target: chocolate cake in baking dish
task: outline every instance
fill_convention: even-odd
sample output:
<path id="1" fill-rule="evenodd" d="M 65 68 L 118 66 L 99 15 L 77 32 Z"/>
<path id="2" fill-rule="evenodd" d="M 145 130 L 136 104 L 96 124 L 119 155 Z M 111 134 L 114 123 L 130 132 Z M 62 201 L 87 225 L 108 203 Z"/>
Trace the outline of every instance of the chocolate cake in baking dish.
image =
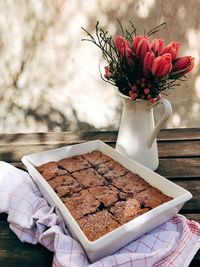
<path id="1" fill-rule="evenodd" d="M 94 241 L 113 230 L 142 214 L 172 199 L 171 197 L 167 196 L 157 189 L 153 187 L 137 174 L 130 171 L 120 164 L 109 157 L 103 154 L 99 151 L 93 151 L 93 152 L 62 159 L 56 162 L 49 162 L 36 167 L 37 169 L 50 185 L 61 199 L 89 240 Z"/>

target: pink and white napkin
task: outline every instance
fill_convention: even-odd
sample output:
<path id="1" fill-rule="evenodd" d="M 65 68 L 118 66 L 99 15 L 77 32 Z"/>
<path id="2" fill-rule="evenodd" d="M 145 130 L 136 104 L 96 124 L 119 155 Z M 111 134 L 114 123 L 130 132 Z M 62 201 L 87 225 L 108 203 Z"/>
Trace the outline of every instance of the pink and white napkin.
<path id="1" fill-rule="evenodd" d="M 8 213 L 8 218 L 9 226 L 22 242 L 32 243 L 33 244 L 40 243 L 48 249 L 54 252 L 54 256 L 52 266 L 57 267 L 137 267 L 166 267 L 170 266 L 179 267 L 187 267 L 200 247 L 200 224 L 194 221 L 189 221 L 183 215 L 178 215 L 155 229 L 149 233 L 130 243 L 115 253 L 100 260 L 92 264 L 88 260 L 86 255 L 83 249 L 79 243 L 71 237 L 64 224 L 62 219 L 59 214 L 55 209 L 49 206 L 30 177 L 26 172 L 20 170 L 5 162 L 0 162 L 0 212 Z"/>

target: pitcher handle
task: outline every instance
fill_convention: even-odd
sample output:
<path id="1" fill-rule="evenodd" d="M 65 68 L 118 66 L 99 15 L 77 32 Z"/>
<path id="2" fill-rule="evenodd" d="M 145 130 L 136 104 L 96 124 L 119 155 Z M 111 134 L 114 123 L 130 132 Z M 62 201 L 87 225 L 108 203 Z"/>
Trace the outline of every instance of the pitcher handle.
<path id="1" fill-rule="evenodd" d="M 161 97 L 161 98 L 158 104 L 162 104 L 164 109 L 164 113 L 163 117 L 159 120 L 152 133 L 147 143 L 148 146 L 151 147 L 160 130 L 162 126 L 167 120 L 171 115 L 172 113 L 172 107 L 170 102 L 166 99 Z M 151 108 L 155 106 L 156 105 L 154 104 L 149 107 Z"/>

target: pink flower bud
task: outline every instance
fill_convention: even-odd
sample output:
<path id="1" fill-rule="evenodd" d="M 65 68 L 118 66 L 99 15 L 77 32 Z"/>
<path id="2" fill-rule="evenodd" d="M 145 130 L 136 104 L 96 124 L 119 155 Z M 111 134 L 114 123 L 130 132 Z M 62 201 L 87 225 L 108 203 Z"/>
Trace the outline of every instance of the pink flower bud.
<path id="1" fill-rule="evenodd" d="M 155 99 L 154 98 L 150 98 L 149 101 L 152 105 L 155 101 Z"/>
<path id="2" fill-rule="evenodd" d="M 162 51 L 164 47 L 164 40 L 160 39 L 154 39 L 151 43 L 151 49 L 155 54 L 156 56 L 160 56 Z"/>
<path id="3" fill-rule="evenodd" d="M 194 66 L 194 58 L 190 56 L 185 56 L 177 58 L 176 59 L 172 67 L 172 73 L 171 71 L 170 75 L 177 76 L 176 78 L 180 77 L 184 75 L 192 70 Z"/>
<path id="4" fill-rule="evenodd" d="M 151 70 L 153 75 L 156 77 L 163 77 L 167 75 L 171 70 L 172 69 L 171 54 L 168 53 L 158 57 L 153 61 Z"/>
<path id="5" fill-rule="evenodd" d="M 145 88 L 144 91 L 145 94 L 149 94 L 150 90 L 147 88 Z"/>
<path id="6" fill-rule="evenodd" d="M 146 97 L 143 93 L 141 96 L 141 100 L 142 98 L 144 100 Z"/>
<path id="7" fill-rule="evenodd" d="M 144 75 L 147 76 L 151 71 L 152 64 L 155 58 L 154 54 L 152 53 L 154 52 L 147 52 L 144 58 L 143 63 L 143 67 Z"/>
<path id="8" fill-rule="evenodd" d="M 135 93 L 130 90 L 129 93 L 130 96 L 132 100 L 135 100 L 137 97 L 137 93 Z"/>
<path id="9" fill-rule="evenodd" d="M 137 91 L 137 89 L 136 85 L 134 85 L 133 84 L 132 89 L 133 92 Z"/>
<path id="10" fill-rule="evenodd" d="M 140 58 L 140 59 L 142 62 L 147 52 L 150 51 L 150 45 L 148 36 L 136 36 L 133 38 L 133 42 L 132 44 L 135 55 Z"/>
<path id="11" fill-rule="evenodd" d="M 152 104 L 156 101 L 152 98 L 151 97 L 148 101 Z"/>
<path id="12" fill-rule="evenodd" d="M 149 93 L 147 96 L 148 101 L 150 98 L 151 100 L 151 95 Z"/>
<path id="13" fill-rule="evenodd" d="M 172 42 L 169 44 L 162 50 L 160 55 L 163 55 L 167 53 L 170 53 L 172 58 L 172 61 L 177 57 L 180 46 L 179 42 Z"/>

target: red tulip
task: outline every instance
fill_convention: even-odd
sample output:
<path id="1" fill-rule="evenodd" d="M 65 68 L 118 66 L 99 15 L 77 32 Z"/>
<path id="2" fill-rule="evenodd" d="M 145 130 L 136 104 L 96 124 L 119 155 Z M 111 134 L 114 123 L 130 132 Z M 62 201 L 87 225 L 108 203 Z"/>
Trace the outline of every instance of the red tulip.
<path id="1" fill-rule="evenodd" d="M 167 54 L 165 53 L 170 53 L 172 57 L 172 61 L 177 57 L 180 46 L 179 42 L 172 42 L 166 46 L 162 51 L 160 55 Z"/>
<path id="2" fill-rule="evenodd" d="M 160 39 L 154 39 L 151 43 L 151 49 L 155 54 L 156 56 L 160 56 L 162 51 L 164 47 L 164 40 Z"/>
<path id="3" fill-rule="evenodd" d="M 136 35 L 138 36 L 133 37 L 133 43 L 132 41 L 133 50 L 136 51 L 138 44 L 144 37 L 145 36 Z"/>
<path id="4" fill-rule="evenodd" d="M 116 36 L 115 40 L 115 44 L 116 48 L 118 51 L 121 57 L 127 56 L 125 57 L 129 58 L 132 54 L 132 52 L 128 42 L 123 36 L 117 35 L 119 36 Z"/>
<path id="5" fill-rule="evenodd" d="M 155 56 L 153 52 L 147 52 L 144 58 L 143 65 L 143 69 L 145 77 L 146 76 L 151 72 L 152 64 L 155 59 Z"/>
<path id="6" fill-rule="evenodd" d="M 162 77 L 166 76 L 170 72 L 172 68 L 171 55 L 172 54 L 168 53 L 158 57 L 153 61 L 151 70 L 153 75 L 157 77 Z"/>
<path id="7" fill-rule="evenodd" d="M 134 66 L 133 53 L 133 52 L 130 47 L 128 42 L 123 36 L 117 35 L 119 36 L 116 36 L 115 40 L 115 44 L 116 48 L 119 53 L 121 58 L 126 57 L 128 65 L 132 67 Z"/>
<path id="8" fill-rule="evenodd" d="M 132 44 L 135 55 L 141 59 L 142 62 L 144 58 L 146 54 L 146 53 L 150 51 L 150 45 L 148 36 L 136 36 L 133 38 L 133 42 Z"/>
<path id="9" fill-rule="evenodd" d="M 184 57 L 180 57 L 176 59 L 172 67 L 172 73 L 171 71 L 170 75 L 178 75 L 178 77 L 180 77 L 184 75 L 192 70 L 194 66 L 194 58 L 190 56 L 182 56 Z"/>

